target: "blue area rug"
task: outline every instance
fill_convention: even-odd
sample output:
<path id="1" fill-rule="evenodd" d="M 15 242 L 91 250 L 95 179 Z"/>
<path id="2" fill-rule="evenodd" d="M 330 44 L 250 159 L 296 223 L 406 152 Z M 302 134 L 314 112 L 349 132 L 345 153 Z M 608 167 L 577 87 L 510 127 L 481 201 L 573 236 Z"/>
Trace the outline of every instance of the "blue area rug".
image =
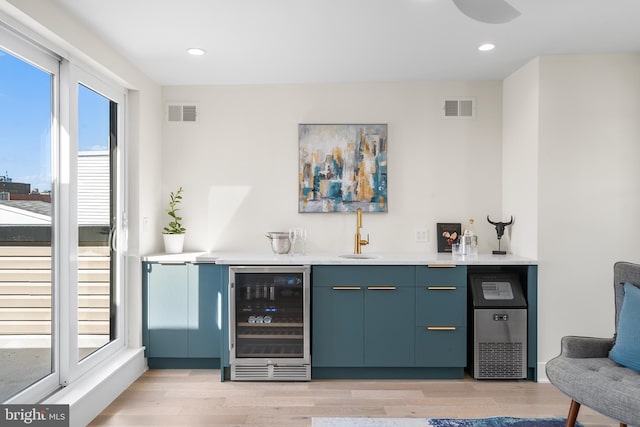
<path id="1" fill-rule="evenodd" d="M 497 417 L 470 419 L 446 418 L 364 418 L 351 417 L 349 418 L 320 417 L 314 417 L 312 420 L 312 427 L 564 427 L 566 423 L 566 419 L 560 418 L 527 418 Z M 576 426 L 582 427 L 577 421 Z"/>
<path id="2" fill-rule="evenodd" d="M 523 418 L 501 417 L 491 417 L 493 418 L 473 419 L 434 419 L 428 420 L 428 426 L 437 427 L 524 427 L 531 427 L 535 426 L 542 427 L 564 427 L 566 424 L 566 419 L 558 418 Z M 576 422 L 576 426 L 580 425 Z"/>

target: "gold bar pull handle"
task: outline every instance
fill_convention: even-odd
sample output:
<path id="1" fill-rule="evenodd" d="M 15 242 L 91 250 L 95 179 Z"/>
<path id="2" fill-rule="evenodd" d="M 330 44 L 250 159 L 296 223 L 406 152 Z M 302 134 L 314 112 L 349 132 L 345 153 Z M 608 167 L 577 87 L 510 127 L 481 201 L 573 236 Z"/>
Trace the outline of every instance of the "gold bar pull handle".
<path id="1" fill-rule="evenodd" d="M 455 331 L 457 327 L 453 326 L 430 326 L 426 328 L 426 329 L 430 331 Z"/>
<path id="2" fill-rule="evenodd" d="M 360 290 L 363 289 L 359 286 L 332 286 L 332 289 L 335 290 Z"/>
<path id="3" fill-rule="evenodd" d="M 427 286 L 426 289 L 429 290 L 433 290 L 437 291 L 444 290 L 455 290 L 458 288 L 455 286 Z"/>
<path id="4" fill-rule="evenodd" d="M 455 268 L 456 266 L 456 264 L 429 264 L 428 263 L 427 268 Z"/>
<path id="5" fill-rule="evenodd" d="M 368 286 L 367 289 L 370 290 L 396 290 L 396 286 Z"/>

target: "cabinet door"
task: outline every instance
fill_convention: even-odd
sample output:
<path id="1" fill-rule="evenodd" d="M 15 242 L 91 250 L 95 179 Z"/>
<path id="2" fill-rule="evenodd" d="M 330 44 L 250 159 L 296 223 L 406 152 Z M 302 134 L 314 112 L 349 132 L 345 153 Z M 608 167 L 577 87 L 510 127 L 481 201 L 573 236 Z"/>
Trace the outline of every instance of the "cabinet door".
<path id="1" fill-rule="evenodd" d="M 427 326 L 444 326 L 448 325 L 455 326 L 466 326 L 467 288 L 453 285 L 454 286 L 419 286 L 415 288 L 416 325 Z"/>
<path id="2" fill-rule="evenodd" d="M 466 327 L 417 327 L 415 339 L 416 346 L 415 351 L 415 362 L 416 366 L 425 367 L 466 367 L 466 360 L 467 356 L 466 349 Z"/>
<path id="3" fill-rule="evenodd" d="M 416 272 L 415 305 L 416 309 L 415 362 L 416 366 L 433 367 L 465 367 L 467 355 L 466 348 L 467 305 L 466 266 L 449 267 L 431 267 L 418 266 Z"/>
<path id="4" fill-rule="evenodd" d="M 467 304 L 466 267 L 462 266 L 447 268 L 418 266 L 416 274 L 416 294 L 415 298 L 416 314 L 416 326 L 466 326 Z"/>
<path id="5" fill-rule="evenodd" d="M 190 264 L 188 270 L 189 275 L 188 288 L 188 357 L 205 358 L 220 357 L 222 319 L 221 318 L 222 299 L 220 277 L 220 266 L 213 264 L 200 264 L 196 265 Z"/>
<path id="6" fill-rule="evenodd" d="M 166 265 L 153 263 L 148 265 L 147 272 L 148 287 L 147 291 L 148 301 L 147 314 L 148 340 L 147 357 L 186 357 L 188 353 L 188 270 L 186 265 Z"/>
<path id="7" fill-rule="evenodd" d="M 391 266 L 369 265 L 353 265 L 349 266 L 313 266 L 313 286 L 334 286 L 338 285 L 345 286 L 399 285 L 402 286 L 413 286 L 415 282 L 415 268 L 412 266 Z"/>
<path id="8" fill-rule="evenodd" d="M 414 335 L 415 319 L 413 307 L 414 291 L 413 286 L 368 286 L 365 291 L 364 334 L 364 361 L 366 366 L 377 367 L 395 367 L 414 366 Z"/>
<path id="9" fill-rule="evenodd" d="M 313 367 L 352 367 L 363 366 L 364 360 L 364 307 L 363 288 L 359 286 L 314 286 L 312 293 L 312 353 L 311 358 Z"/>
<path id="10" fill-rule="evenodd" d="M 417 266 L 416 271 L 416 286 L 451 286 L 466 287 L 467 279 L 467 273 L 466 266 Z"/>

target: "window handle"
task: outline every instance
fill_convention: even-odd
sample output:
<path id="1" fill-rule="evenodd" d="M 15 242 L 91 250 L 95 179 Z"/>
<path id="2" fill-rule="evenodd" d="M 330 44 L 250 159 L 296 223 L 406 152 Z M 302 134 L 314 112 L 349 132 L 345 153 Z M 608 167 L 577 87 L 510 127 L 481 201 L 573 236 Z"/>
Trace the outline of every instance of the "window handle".
<path id="1" fill-rule="evenodd" d="M 116 252 L 117 252 L 117 233 L 116 224 L 114 224 L 111 228 L 109 232 L 108 242 L 110 247 L 111 251 Z"/>

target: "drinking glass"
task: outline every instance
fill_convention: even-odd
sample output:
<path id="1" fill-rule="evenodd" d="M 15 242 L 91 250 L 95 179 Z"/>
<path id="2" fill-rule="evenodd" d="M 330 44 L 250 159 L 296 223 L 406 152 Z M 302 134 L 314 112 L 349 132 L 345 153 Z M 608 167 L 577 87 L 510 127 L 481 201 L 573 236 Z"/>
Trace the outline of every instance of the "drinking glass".
<path id="1" fill-rule="evenodd" d="M 302 243 L 302 255 L 306 255 L 306 246 L 307 232 L 306 228 L 301 228 L 297 230 L 299 231 L 298 237 Z"/>
<path id="2" fill-rule="evenodd" d="M 298 237 L 298 233 L 296 228 L 293 228 L 289 229 L 289 238 L 291 242 L 291 255 L 294 256 L 295 254 L 295 250 L 296 242 Z"/>

